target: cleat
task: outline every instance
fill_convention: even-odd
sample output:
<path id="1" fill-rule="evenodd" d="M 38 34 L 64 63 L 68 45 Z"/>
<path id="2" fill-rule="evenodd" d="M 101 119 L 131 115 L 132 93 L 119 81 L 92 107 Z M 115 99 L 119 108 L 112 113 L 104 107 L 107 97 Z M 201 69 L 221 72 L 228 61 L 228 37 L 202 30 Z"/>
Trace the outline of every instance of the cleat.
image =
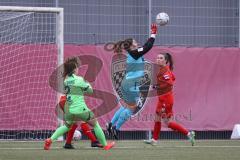
<path id="1" fill-rule="evenodd" d="M 75 149 L 75 147 L 71 144 L 64 143 L 66 144 L 63 146 L 63 148 L 68 149 Z"/>
<path id="2" fill-rule="evenodd" d="M 116 126 L 114 126 L 112 127 L 112 131 L 113 137 L 117 140 L 120 138 L 118 136 L 120 131 L 116 129 Z"/>
<path id="3" fill-rule="evenodd" d="M 106 124 L 106 128 L 108 136 L 112 135 L 112 123 L 111 122 Z"/>
<path id="4" fill-rule="evenodd" d="M 45 140 L 44 149 L 45 150 L 49 150 L 52 143 L 52 140 L 49 138 Z"/>
<path id="5" fill-rule="evenodd" d="M 192 146 L 194 146 L 195 142 L 195 132 L 194 131 L 190 131 L 188 134 L 188 138 L 191 143 Z"/>
<path id="6" fill-rule="evenodd" d="M 153 139 L 145 140 L 144 139 L 144 143 L 153 145 L 154 146 L 158 145 L 157 144 L 157 140 L 156 140 L 152 138 Z"/>
<path id="7" fill-rule="evenodd" d="M 105 146 L 102 148 L 105 150 L 110 150 L 115 144 L 115 142 L 111 142 L 109 143 Z"/>
<path id="8" fill-rule="evenodd" d="M 94 147 L 103 148 L 103 145 L 101 144 L 97 141 L 93 142 L 91 142 L 91 147 Z"/>

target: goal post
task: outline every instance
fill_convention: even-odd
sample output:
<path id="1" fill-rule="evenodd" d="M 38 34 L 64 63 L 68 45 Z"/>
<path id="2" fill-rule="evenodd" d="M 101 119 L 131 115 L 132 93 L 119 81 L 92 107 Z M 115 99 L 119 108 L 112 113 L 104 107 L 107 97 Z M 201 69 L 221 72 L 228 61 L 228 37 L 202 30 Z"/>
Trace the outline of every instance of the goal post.
<path id="1" fill-rule="evenodd" d="M 58 93 L 50 87 L 48 80 L 52 72 L 63 63 L 64 53 L 64 21 L 63 8 L 39 7 L 0 6 L 0 64 L 1 62 L 0 84 L 0 139 L 45 139 L 56 127 L 56 125 L 62 124 L 62 120 L 57 120 L 59 116 L 55 114 L 55 107 L 61 93 Z"/>

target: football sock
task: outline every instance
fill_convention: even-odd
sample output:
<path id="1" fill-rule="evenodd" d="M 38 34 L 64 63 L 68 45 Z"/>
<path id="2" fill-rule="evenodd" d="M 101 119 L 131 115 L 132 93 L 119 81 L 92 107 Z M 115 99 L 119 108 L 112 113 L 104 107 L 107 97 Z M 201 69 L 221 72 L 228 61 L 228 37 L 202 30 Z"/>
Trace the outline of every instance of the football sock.
<path id="1" fill-rule="evenodd" d="M 64 125 L 65 126 L 62 126 L 58 128 L 57 129 L 50 138 L 52 139 L 50 140 L 55 140 L 59 137 L 61 136 L 69 130 L 69 128 Z"/>
<path id="2" fill-rule="evenodd" d="M 92 142 L 96 142 L 97 140 L 95 136 L 92 132 L 88 124 L 86 123 L 81 123 L 81 128 L 83 132 Z"/>
<path id="3" fill-rule="evenodd" d="M 73 124 L 67 134 L 66 140 L 66 144 L 71 144 L 73 137 L 75 131 L 78 125 L 77 124 Z"/>
<path id="4" fill-rule="evenodd" d="M 127 108 L 125 108 L 121 113 L 116 124 L 116 129 L 119 130 L 124 123 L 130 118 L 133 113 L 133 111 L 131 109 Z"/>
<path id="5" fill-rule="evenodd" d="M 159 139 L 159 135 L 161 130 L 161 122 L 157 121 L 156 123 L 155 121 L 153 133 L 153 137 L 151 137 L 155 140 L 158 140 Z"/>
<path id="6" fill-rule="evenodd" d="M 179 124 L 175 122 L 172 121 L 168 123 L 168 127 L 174 130 L 179 131 L 179 132 L 184 134 L 185 135 L 189 134 L 188 133 L 188 130 L 184 128 L 184 127 Z"/>
<path id="7" fill-rule="evenodd" d="M 107 144 L 105 136 L 102 129 L 97 121 L 96 124 L 94 127 L 94 131 L 97 138 L 100 143 L 104 146 L 108 145 Z"/>
<path id="8" fill-rule="evenodd" d="M 125 109 L 122 105 L 115 113 L 111 121 L 112 125 L 113 125 L 117 122 L 122 111 L 124 111 L 124 109 Z"/>

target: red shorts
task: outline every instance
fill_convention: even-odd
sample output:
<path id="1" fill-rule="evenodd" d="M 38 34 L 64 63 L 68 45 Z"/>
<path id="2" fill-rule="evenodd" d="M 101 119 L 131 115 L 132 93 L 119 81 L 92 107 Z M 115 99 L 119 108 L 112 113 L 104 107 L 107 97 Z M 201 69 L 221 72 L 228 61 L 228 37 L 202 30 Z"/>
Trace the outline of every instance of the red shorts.
<path id="1" fill-rule="evenodd" d="M 66 102 L 66 96 L 61 96 L 60 99 L 59 104 L 60 108 L 64 111 L 64 106 Z"/>
<path id="2" fill-rule="evenodd" d="M 158 96 L 158 102 L 156 110 L 156 113 L 162 118 L 171 118 L 173 115 L 173 110 L 172 112 L 174 97 L 173 99 L 173 94 L 174 93 L 171 92 L 167 93 L 163 95 Z"/>

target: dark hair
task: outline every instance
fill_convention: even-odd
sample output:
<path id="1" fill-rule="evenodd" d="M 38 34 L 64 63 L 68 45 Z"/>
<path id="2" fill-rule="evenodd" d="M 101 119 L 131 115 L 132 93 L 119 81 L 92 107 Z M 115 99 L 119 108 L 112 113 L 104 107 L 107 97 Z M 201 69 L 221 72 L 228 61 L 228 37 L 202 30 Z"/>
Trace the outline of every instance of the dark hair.
<path id="1" fill-rule="evenodd" d="M 64 63 L 64 72 L 63 77 L 66 77 L 67 75 L 70 76 L 74 73 L 74 71 L 78 66 L 79 68 L 80 62 L 80 61 L 78 57 L 71 57 L 73 58 L 68 58 Z"/>
<path id="2" fill-rule="evenodd" d="M 131 46 L 133 43 L 133 38 L 129 38 L 122 41 L 119 41 L 114 44 L 114 53 L 122 53 L 123 49 L 126 50 L 128 50 Z"/>
<path id="3" fill-rule="evenodd" d="M 164 55 L 167 65 L 168 63 L 171 71 L 172 70 L 174 69 L 174 64 L 173 59 L 170 53 L 160 53 Z"/>

